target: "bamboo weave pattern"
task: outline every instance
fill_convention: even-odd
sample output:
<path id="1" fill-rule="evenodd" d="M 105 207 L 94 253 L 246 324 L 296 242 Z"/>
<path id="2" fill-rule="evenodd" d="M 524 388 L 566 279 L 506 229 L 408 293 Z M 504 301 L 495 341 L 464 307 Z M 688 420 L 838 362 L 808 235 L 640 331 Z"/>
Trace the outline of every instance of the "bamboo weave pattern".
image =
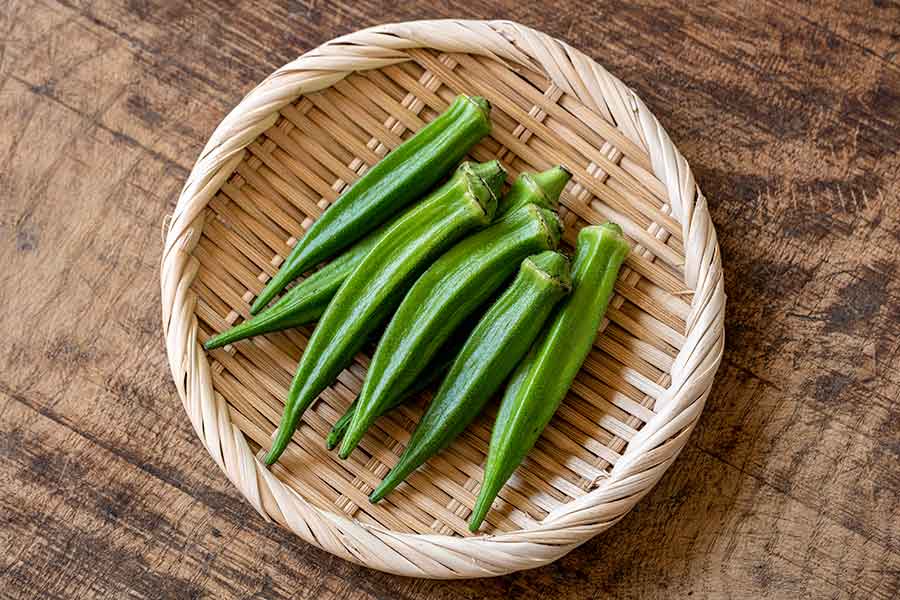
<path id="1" fill-rule="evenodd" d="M 278 521 L 308 541 L 346 559 L 394 573 L 420 577 L 451 578 L 495 575 L 549 563 L 618 521 L 649 491 L 683 448 L 705 404 L 723 349 L 724 292 L 719 250 L 707 207 L 686 162 L 648 108 L 622 83 L 580 52 L 539 32 L 505 21 L 425 21 L 375 27 L 333 40 L 279 69 L 254 89 L 217 127 L 188 178 L 168 227 L 162 261 L 163 321 L 171 370 L 192 425 L 214 459 L 262 516 Z M 496 408 L 493 404 L 449 449 L 435 457 L 377 506 L 366 497 L 397 459 L 428 398 L 424 396 L 380 419 L 346 462 L 324 449 L 324 436 L 360 390 L 370 353 L 362 353 L 308 411 L 281 461 L 268 471 L 260 461 L 262 448 L 268 448 L 292 376 L 311 329 L 303 328 L 256 338 L 206 354 L 201 342 L 248 316 L 249 304 L 311 222 L 370 166 L 446 108 L 457 93 L 483 94 L 492 104 L 493 133 L 470 153 L 478 162 L 498 157 L 512 175 L 564 163 L 575 175 L 561 198 L 566 244 L 573 244 L 580 226 L 614 219 L 634 244 L 593 350 L 565 401 L 538 444 L 501 493 L 480 535 L 472 537 L 465 524 L 477 492 Z"/>

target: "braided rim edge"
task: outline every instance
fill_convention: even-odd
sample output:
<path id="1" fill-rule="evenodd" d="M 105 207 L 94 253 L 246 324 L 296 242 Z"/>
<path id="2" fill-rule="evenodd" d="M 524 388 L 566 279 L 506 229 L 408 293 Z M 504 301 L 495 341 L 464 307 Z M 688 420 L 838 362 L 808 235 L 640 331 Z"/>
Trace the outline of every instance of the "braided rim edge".
<path id="1" fill-rule="evenodd" d="M 703 409 L 723 352 L 725 295 L 720 253 L 704 195 L 699 191 L 688 164 L 653 114 L 628 87 L 577 49 L 536 30 L 508 21 L 437 20 L 381 25 L 336 38 L 281 67 L 252 90 L 215 129 L 186 181 L 168 225 L 161 263 L 162 316 L 168 359 L 179 396 L 199 438 L 228 478 L 263 517 L 282 523 L 307 542 L 343 558 L 376 569 L 406 576 L 449 579 L 498 575 L 548 564 L 618 522 L 659 480 L 684 447 Z M 409 60 L 406 50 L 422 47 L 453 53 L 476 54 L 543 72 L 560 88 L 606 118 L 650 156 L 653 172 L 666 187 L 673 217 L 681 224 L 685 248 L 685 286 L 694 292 L 686 330 L 686 342 L 673 363 L 670 386 L 657 402 L 658 412 L 629 443 L 622 458 L 596 489 L 554 510 L 535 528 L 469 538 L 399 533 L 316 508 L 278 480 L 254 455 L 241 431 L 232 422 L 227 404 L 214 393 L 209 362 L 198 340 L 197 299 L 190 287 L 200 264 L 191 254 L 201 235 L 203 209 L 243 159 L 247 145 L 276 122 L 278 111 L 301 95 L 329 87 L 352 72 L 387 66 Z"/>

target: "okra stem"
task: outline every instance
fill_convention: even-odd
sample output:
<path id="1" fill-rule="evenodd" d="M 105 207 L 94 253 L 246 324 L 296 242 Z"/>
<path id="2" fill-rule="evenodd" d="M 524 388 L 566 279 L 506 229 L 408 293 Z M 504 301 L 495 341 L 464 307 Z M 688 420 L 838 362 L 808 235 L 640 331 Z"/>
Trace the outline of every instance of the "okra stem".
<path id="1" fill-rule="evenodd" d="M 557 210 L 560 194 L 571 177 L 571 173 L 564 166 L 558 165 L 542 172 L 534 173 L 524 172 L 519 175 L 510 187 L 498 208 L 496 219 L 513 212 L 525 204 L 535 204 L 549 210 Z"/>

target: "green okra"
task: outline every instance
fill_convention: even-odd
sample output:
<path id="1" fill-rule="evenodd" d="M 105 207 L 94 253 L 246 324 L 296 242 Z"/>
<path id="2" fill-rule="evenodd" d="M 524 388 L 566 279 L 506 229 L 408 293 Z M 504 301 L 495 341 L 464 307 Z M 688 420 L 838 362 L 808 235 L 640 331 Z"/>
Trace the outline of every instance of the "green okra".
<path id="1" fill-rule="evenodd" d="M 322 214 L 298 241 L 276 274 L 253 303 L 250 312 L 255 315 L 296 277 L 360 239 L 386 221 L 408 204 L 420 198 L 461 160 L 472 146 L 490 132 L 490 104 L 482 97 L 458 96 L 447 110 L 375 164 Z"/>
<path id="2" fill-rule="evenodd" d="M 411 288 L 388 325 L 374 354 L 358 399 L 357 409 L 341 445 L 340 456 L 346 458 L 375 419 L 382 413 L 394 394 L 402 393 L 412 385 L 423 366 L 429 362 L 443 343 L 461 323 L 513 274 L 523 259 L 531 254 L 557 247 L 562 227 L 556 213 L 529 204 L 458 243 L 432 265 Z"/>
<path id="3" fill-rule="evenodd" d="M 463 163 L 452 178 L 392 225 L 388 231 L 344 282 L 326 309 L 308 342 L 291 385 L 275 440 L 265 459 L 267 465 L 274 463 L 285 449 L 304 411 L 349 363 L 365 343 L 369 335 L 386 321 L 418 277 L 439 254 L 468 232 L 489 223 L 496 208 L 496 196 L 506 174 L 497 161 L 479 164 Z"/>
<path id="4" fill-rule="evenodd" d="M 614 288 L 620 267 L 630 249 L 617 224 L 607 223 L 601 226 L 587 226 L 579 232 L 572 275 L 574 291 L 562 304 L 543 335 L 532 348 L 512 376 L 503 397 L 493 429 L 481 487 L 469 523 L 470 531 L 477 531 L 500 490 L 536 442 L 563 399 L 591 348 Z"/>
<path id="5" fill-rule="evenodd" d="M 435 357 L 409 390 L 404 393 L 396 394 L 388 401 L 382 414 L 385 414 L 429 387 L 443 376 L 447 371 L 460 348 L 461 343 L 448 342 L 436 358 Z M 326 438 L 326 446 L 327 450 L 333 450 L 342 439 L 352 419 L 357 406 L 355 398 L 346 411 L 333 426 Z"/>
<path id="6" fill-rule="evenodd" d="M 370 496 L 371 502 L 378 502 L 424 462 L 447 446 L 479 413 L 534 342 L 554 306 L 569 292 L 571 285 L 568 260 L 557 252 L 547 251 L 524 260 L 515 280 L 491 307 L 479 322 L 464 345 L 428 408 L 420 420 L 399 460 Z"/>
<path id="7" fill-rule="evenodd" d="M 571 177 L 569 170 L 561 165 L 538 173 L 522 172 L 510 187 L 499 204 L 495 217 L 496 221 L 503 215 L 511 213 L 527 204 L 533 204 L 549 210 L 556 210 L 559 204 L 558 199 L 565 186 Z M 438 357 L 433 361 L 427 377 L 420 377 L 408 393 L 395 395 L 394 399 L 386 402 L 386 406 L 381 414 L 389 412 L 431 384 L 436 378 L 447 370 L 465 338 L 454 345 L 451 354 L 442 348 Z M 326 439 L 326 447 L 330 451 L 340 442 L 350 424 L 358 402 L 354 400 L 345 412 L 333 426 Z"/>
<path id="8" fill-rule="evenodd" d="M 217 348 L 249 337 L 308 324 L 319 319 L 338 290 L 345 280 L 378 242 L 387 228 L 377 230 L 353 245 L 350 249 L 309 276 L 290 289 L 284 296 L 267 309 L 236 326 L 209 339 L 204 345 L 207 350 Z"/>
<path id="9" fill-rule="evenodd" d="M 253 336 L 308 324 L 319 319 L 330 301 L 348 275 L 352 272 L 390 227 L 389 223 L 372 232 L 352 246 L 341 255 L 298 283 L 273 305 L 238 325 L 209 339 L 203 346 L 207 349 L 214 349 Z M 513 183 L 498 207 L 498 211 L 507 214 L 530 202 L 551 210 L 557 208 L 559 194 L 571 176 L 564 167 L 558 166 L 539 173 L 521 173 Z"/>

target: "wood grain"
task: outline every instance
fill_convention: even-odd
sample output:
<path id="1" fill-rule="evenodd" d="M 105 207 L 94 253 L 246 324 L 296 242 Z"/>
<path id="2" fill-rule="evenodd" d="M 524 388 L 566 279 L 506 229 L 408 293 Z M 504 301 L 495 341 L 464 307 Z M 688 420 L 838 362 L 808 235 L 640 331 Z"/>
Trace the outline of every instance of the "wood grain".
<path id="1" fill-rule="evenodd" d="M 685 6 L 651 2 L 604 3 L 474 2 L 425 8 L 382 2 L 218 2 L 5 0 L 0 11 L 0 302 L 0 329 L 7 335 L 0 361 L 0 597 L 195 598 L 505 598 L 670 598 L 891 598 L 900 593 L 900 363 L 898 284 L 900 133 L 900 7 L 894 2 L 727 2 Z M 549 567 L 488 581 L 438 583 L 397 578 L 344 563 L 261 521 L 223 478 L 195 438 L 169 380 L 159 328 L 158 265 L 161 223 L 208 134 L 240 96 L 277 66 L 332 37 L 375 23 L 441 16 L 512 19 L 543 30 L 581 48 L 635 88 L 662 121 L 692 166 L 709 199 L 723 254 L 729 298 L 726 357 L 702 421 L 689 446 L 653 493 L 616 527 Z"/>

